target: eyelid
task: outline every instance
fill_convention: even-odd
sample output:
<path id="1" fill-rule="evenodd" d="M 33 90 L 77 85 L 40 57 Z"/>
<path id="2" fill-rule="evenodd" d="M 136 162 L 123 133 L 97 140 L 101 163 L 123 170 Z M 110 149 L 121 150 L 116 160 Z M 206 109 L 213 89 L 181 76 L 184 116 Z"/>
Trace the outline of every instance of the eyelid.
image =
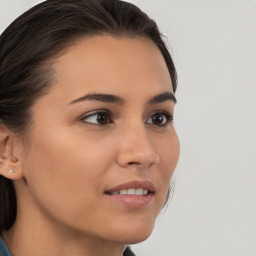
<path id="1" fill-rule="evenodd" d="M 106 125 L 112 122 L 112 114 L 109 110 L 103 109 L 98 109 L 87 113 L 80 116 L 79 119 L 81 121 L 85 124 L 91 125 L 102 126 L 103 126 L 102 124 L 98 124 L 84 121 L 85 119 L 98 114 L 103 113 L 107 115 L 110 121 L 111 122 L 109 122 L 103 125 Z"/>
<path id="2" fill-rule="evenodd" d="M 85 124 L 99 126 L 103 126 L 108 124 L 113 123 L 111 110 L 110 111 L 106 109 L 98 109 L 84 114 L 79 117 L 79 120 L 83 122 Z M 148 124 L 161 127 L 168 125 L 168 124 L 173 122 L 173 114 L 164 110 L 157 110 L 150 114 L 146 120 L 146 124 L 148 120 L 149 119 L 153 117 L 153 116 L 158 114 L 163 115 L 165 116 L 166 120 L 167 121 L 163 124 L 157 125 L 158 124 L 148 123 Z M 86 118 L 89 118 L 94 115 L 101 114 L 99 113 L 103 113 L 106 114 L 108 118 L 108 122 L 105 124 L 94 123 L 85 121 Z"/>
<path id="3" fill-rule="evenodd" d="M 163 127 L 173 122 L 173 114 L 170 113 L 166 111 L 162 110 L 158 110 L 156 111 L 147 118 L 147 120 L 153 116 L 157 114 L 164 115 L 166 118 L 166 123 L 158 125 L 154 124 L 149 123 L 151 124 L 149 125 L 154 125 L 156 126 Z"/>

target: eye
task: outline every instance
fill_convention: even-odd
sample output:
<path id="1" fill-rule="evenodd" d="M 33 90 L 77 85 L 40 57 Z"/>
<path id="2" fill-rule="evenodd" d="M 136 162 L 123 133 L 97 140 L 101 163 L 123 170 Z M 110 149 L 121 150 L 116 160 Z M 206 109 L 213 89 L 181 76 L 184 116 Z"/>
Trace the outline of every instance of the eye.
<path id="1" fill-rule="evenodd" d="M 80 119 L 84 122 L 89 124 L 104 125 L 105 125 L 111 122 L 110 115 L 111 114 L 107 111 L 100 111 L 92 114 L 86 115 L 88 116 L 84 116 Z"/>
<path id="2" fill-rule="evenodd" d="M 158 112 L 156 113 L 151 116 L 150 117 L 146 122 L 147 124 L 151 124 L 159 126 L 164 126 L 171 122 L 173 122 L 173 116 L 170 114 L 166 112 Z"/>

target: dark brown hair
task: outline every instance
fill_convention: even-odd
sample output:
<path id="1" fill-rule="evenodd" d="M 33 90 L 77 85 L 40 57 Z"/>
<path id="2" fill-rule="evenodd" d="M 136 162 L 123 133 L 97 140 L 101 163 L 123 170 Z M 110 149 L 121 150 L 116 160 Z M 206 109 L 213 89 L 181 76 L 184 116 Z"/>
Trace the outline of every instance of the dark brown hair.
<path id="1" fill-rule="evenodd" d="M 177 83 L 176 72 L 174 64 L 157 26 L 154 20 L 150 19 L 146 14 L 133 4 L 118 0 L 48 0 L 32 8 L 19 17 L 4 31 L 0 37 L 0 123 L 12 131 L 23 136 L 27 133 L 32 122 L 32 116 L 30 111 L 33 104 L 38 98 L 46 93 L 51 86 L 54 74 L 50 64 L 54 63 L 54 59 L 79 39 L 83 37 L 88 37 L 107 33 L 116 36 L 143 37 L 148 38 L 154 42 L 161 52 L 168 68 L 174 92 L 176 91 Z M 15 192 L 12 181 L 0 175 L 0 234 L 5 229 L 10 229 L 16 219 L 16 199 Z"/>

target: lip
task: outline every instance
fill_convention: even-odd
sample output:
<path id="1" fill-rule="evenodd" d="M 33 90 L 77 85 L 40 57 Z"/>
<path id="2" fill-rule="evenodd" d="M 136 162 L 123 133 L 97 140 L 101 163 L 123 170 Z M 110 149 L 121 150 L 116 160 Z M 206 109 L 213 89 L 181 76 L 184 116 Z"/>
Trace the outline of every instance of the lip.
<path id="1" fill-rule="evenodd" d="M 116 186 L 112 188 L 106 190 L 105 193 L 112 193 L 116 191 L 119 191 L 125 189 L 133 188 L 137 189 L 140 188 L 147 189 L 149 192 L 154 193 L 155 191 L 155 187 L 153 183 L 149 181 L 146 180 L 142 181 L 137 180 L 133 180 Z"/>
<path id="2" fill-rule="evenodd" d="M 133 180 L 135 181 L 130 181 L 126 183 L 121 184 L 110 189 L 106 190 L 105 194 L 106 198 L 110 199 L 111 201 L 120 206 L 132 209 L 141 208 L 145 207 L 151 204 L 155 197 L 155 187 L 153 183 L 149 181 L 145 180 L 143 181 Z M 124 189 L 128 189 L 130 188 L 134 188 L 136 189 L 141 188 L 146 189 L 150 192 L 146 195 L 137 195 L 117 194 L 110 194 L 113 192 L 119 191 Z"/>
<path id="3" fill-rule="evenodd" d="M 119 205 L 119 206 L 132 209 L 141 208 L 145 207 L 151 204 L 155 197 L 155 194 L 153 193 L 149 193 L 149 194 L 141 196 L 142 195 L 131 195 L 113 194 L 105 194 L 106 198 L 110 199 L 115 205 Z"/>

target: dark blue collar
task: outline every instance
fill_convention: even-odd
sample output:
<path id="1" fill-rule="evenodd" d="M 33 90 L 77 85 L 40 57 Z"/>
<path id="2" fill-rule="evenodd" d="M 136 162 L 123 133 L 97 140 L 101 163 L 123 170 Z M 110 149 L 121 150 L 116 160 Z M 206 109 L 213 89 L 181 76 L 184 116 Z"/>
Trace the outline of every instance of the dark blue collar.
<path id="1" fill-rule="evenodd" d="M 1 236 L 0 239 L 0 256 L 12 256 L 5 242 Z"/>

